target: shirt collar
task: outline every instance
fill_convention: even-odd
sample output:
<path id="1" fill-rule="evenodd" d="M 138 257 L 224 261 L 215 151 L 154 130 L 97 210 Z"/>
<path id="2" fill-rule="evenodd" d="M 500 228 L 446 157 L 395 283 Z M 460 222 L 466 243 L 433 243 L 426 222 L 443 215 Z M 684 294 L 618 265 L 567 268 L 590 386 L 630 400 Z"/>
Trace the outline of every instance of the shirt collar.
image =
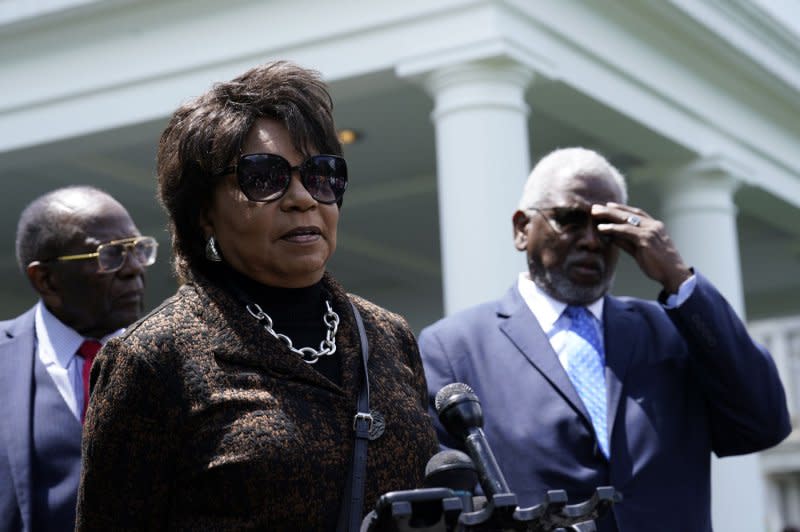
<path id="1" fill-rule="evenodd" d="M 567 306 L 566 303 L 556 300 L 546 293 L 537 285 L 532 281 L 528 272 L 520 272 L 518 279 L 518 289 L 524 301 L 536 318 L 545 333 L 549 333 Z M 604 298 L 602 297 L 584 307 L 602 324 L 604 302 Z"/>
<path id="2" fill-rule="evenodd" d="M 53 315 L 40 300 L 37 304 L 35 314 L 35 325 L 37 342 L 45 360 L 57 363 L 61 368 L 67 368 L 84 339 L 77 331 L 66 325 Z"/>
<path id="3" fill-rule="evenodd" d="M 35 331 L 39 349 L 44 355 L 44 360 L 53 361 L 63 368 L 67 368 L 85 338 L 76 331 L 62 322 L 49 311 L 41 300 L 37 302 L 35 313 Z M 98 340 L 103 344 L 109 339 L 122 333 L 125 329 L 120 329 Z"/>

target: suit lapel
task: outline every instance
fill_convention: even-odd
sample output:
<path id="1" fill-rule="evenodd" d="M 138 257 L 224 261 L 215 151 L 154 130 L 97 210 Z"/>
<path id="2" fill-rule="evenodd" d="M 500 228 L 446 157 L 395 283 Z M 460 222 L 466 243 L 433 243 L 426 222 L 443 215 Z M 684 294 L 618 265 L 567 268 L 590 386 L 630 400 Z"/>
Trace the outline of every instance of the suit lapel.
<path id="1" fill-rule="evenodd" d="M 559 393 L 574 410 L 581 414 L 587 423 L 591 423 L 588 413 L 573 386 L 566 372 L 560 362 L 548 339 L 535 317 L 525 303 L 515 285 L 498 304 L 498 315 L 501 319 L 499 327 L 521 353 Z"/>
<path id="2" fill-rule="evenodd" d="M 637 345 L 641 328 L 637 321 L 637 317 L 629 305 L 613 297 L 606 297 L 603 312 L 604 343 L 606 363 L 605 374 L 607 390 L 608 417 L 607 422 L 612 433 L 622 393 L 625 375 Z M 609 441 L 611 441 L 611 434 L 609 434 Z"/>
<path id="3" fill-rule="evenodd" d="M 31 433 L 33 393 L 32 388 L 35 351 L 34 334 L 34 310 L 32 309 L 10 323 L 10 328 L 0 331 L 0 390 L 5 390 L 6 401 L 0 401 L 0 436 L 3 440 L 8 453 L 8 461 L 21 514 L 24 529 L 30 530 L 32 525 L 32 500 Z"/>

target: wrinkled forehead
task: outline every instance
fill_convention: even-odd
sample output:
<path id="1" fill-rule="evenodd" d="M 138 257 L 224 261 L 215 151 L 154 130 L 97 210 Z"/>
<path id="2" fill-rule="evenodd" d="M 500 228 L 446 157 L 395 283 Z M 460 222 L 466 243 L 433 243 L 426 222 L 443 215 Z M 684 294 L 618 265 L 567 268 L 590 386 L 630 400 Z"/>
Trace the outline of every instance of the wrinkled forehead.
<path id="1" fill-rule="evenodd" d="M 565 173 L 553 176 L 546 187 L 545 200 L 549 206 L 588 206 L 595 203 L 604 204 L 608 202 L 621 202 L 623 197 L 618 184 L 611 175 L 600 172 L 575 174 Z"/>
<path id="2" fill-rule="evenodd" d="M 140 236 L 140 232 L 127 212 L 120 204 L 114 201 L 109 201 L 73 211 L 68 217 L 75 230 L 71 244 L 80 246 L 93 247 L 111 241 Z"/>

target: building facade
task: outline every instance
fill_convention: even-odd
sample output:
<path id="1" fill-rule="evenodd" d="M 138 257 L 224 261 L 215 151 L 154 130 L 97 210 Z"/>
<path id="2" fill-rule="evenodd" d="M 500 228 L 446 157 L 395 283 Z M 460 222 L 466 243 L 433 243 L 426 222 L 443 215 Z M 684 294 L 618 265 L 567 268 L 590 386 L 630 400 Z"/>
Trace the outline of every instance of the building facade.
<path id="1" fill-rule="evenodd" d="M 0 255 L 6 316 L 22 310 L 34 302 L 13 259 L 13 229 L 22 207 L 39 193 L 62 184 L 83 183 L 98 185 L 122 199 L 144 232 L 155 235 L 167 250 L 164 216 L 154 201 L 154 156 L 157 139 L 170 113 L 184 100 L 258 63 L 281 58 L 320 70 L 332 86 L 338 125 L 356 130 L 360 140 L 345 147 L 352 176 L 342 215 L 339 248 L 331 267 L 347 288 L 406 315 L 416 330 L 445 314 L 502 294 L 526 264 L 511 242 L 511 217 L 524 180 L 536 158 L 558 146 L 581 145 L 599 150 L 629 176 L 631 202 L 665 221 L 685 258 L 713 281 L 776 354 L 789 392 L 797 427 L 800 342 L 793 316 L 800 314 L 800 120 L 800 16 L 778 0 L 407 0 L 339 1 L 299 0 L 1 0 L 0 5 L 0 170 L 7 192 L 0 197 L 4 250 Z M 796 432 L 784 445 L 761 455 L 714 462 L 714 523 L 726 532 L 778 531 L 789 523 L 800 527 L 800 445 Z M 630 260 L 621 262 L 614 293 L 654 298 L 658 287 L 642 277 Z M 152 306 L 175 289 L 166 259 L 150 273 L 148 293 Z"/>

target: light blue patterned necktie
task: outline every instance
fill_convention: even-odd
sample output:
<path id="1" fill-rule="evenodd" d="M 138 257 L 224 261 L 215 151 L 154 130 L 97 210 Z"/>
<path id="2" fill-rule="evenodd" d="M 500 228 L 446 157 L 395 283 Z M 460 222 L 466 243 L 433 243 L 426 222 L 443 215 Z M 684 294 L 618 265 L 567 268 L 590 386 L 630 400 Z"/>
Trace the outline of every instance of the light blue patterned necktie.
<path id="1" fill-rule="evenodd" d="M 570 318 L 571 322 L 565 347 L 567 372 L 577 392 L 584 404 L 590 416 L 597 438 L 600 447 L 606 457 L 610 456 L 608 439 L 606 415 L 607 407 L 604 371 L 604 351 L 594 321 L 593 317 L 587 309 L 581 306 L 568 306 L 564 311 L 564 315 Z"/>

